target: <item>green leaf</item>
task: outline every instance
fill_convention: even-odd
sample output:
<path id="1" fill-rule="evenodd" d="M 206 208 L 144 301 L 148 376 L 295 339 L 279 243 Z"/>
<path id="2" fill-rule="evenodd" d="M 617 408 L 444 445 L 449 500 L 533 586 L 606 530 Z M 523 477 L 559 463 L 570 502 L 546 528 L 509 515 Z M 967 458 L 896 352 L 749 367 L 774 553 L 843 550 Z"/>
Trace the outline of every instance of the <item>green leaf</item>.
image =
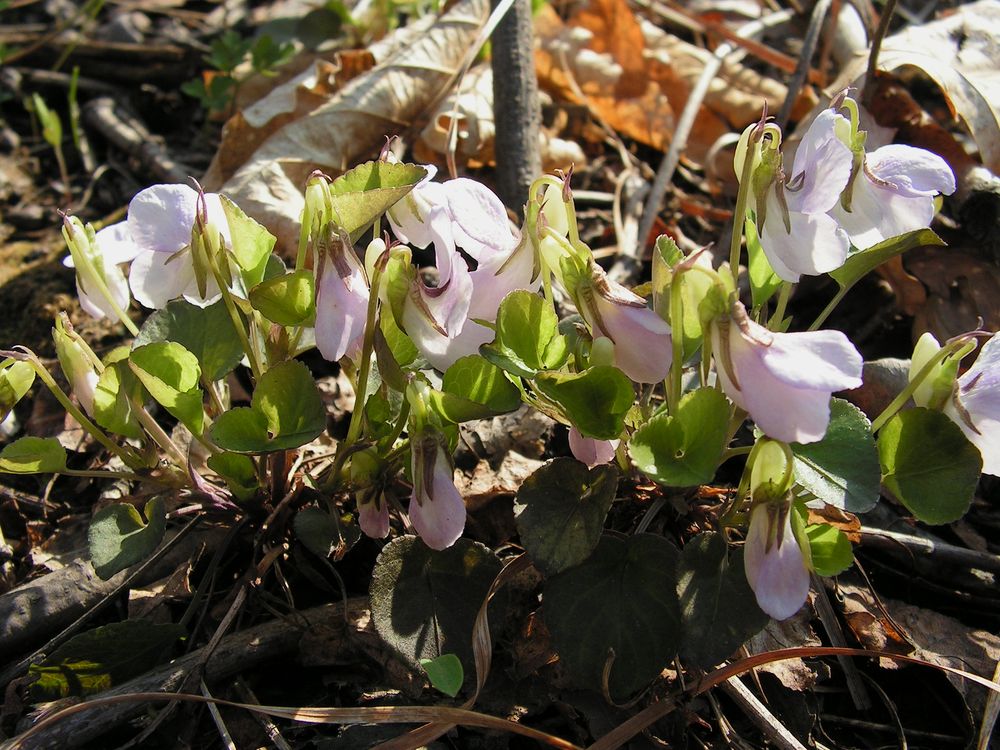
<path id="1" fill-rule="evenodd" d="M 780 287 L 782 283 L 781 278 L 777 276 L 767 258 L 760 243 L 756 227 L 753 221 L 748 217 L 745 221 L 745 231 L 748 253 L 748 274 L 751 290 L 753 308 L 759 307 L 768 301 Z"/>
<path id="2" fill-rule="evenodd" d="M 427 172 L 424 168 L 411 164 L 370 161 L 353 168 L 333 181 L 330 186 L 333 207 L 338 226 L 348 233 L 353 243 L 373 224 L 374 220 L 407 194 L 418 183 L 426 176 Z"/>
<path id="3" fill-rule="evenodd" d="M 60 148 L 62 139 L 62 129 L 61 120 L 58 114 L 49 108 L 39 94 L 33 92 L 32 97 L 33 108 L 42 126 L 42 134 L 45 141 L 54 148 Z"/>
<path id="4" fill-rule="evenodd" d="M 305 269 L 296 271 L 263 282 L 250 289 L 249 300 L 252 306 L 269 320 L 280 325 L 289 326 L 309 324 L 315 315 L 315 283 L 312 271 Z"/>
<path id="5" fill-rule="evenodd" d="M 203 394 L 199 385 L 201 370 L 197 358 L 183 346 L 175 342 L 157 342 L 133 349 L 129 356 L 130 367 L 154 399 L 179 420 L 195 435 L 201 435 L 204 428 Z"/>
<path id="6" fill-rule="evenodd" d="M 538 390 L 561 406 L 571 421 L 583 435 L 602 440 L 611 440 L 619 438 L 624 427 L 624 420 L 635 399 L 632 381 L 618 369 L 610 366 L 596 366 L 579 373 L 541 372 L 535 377 L 534 384 Z"/>
<path id="7" fill-rule="evenodd" d="M 831 417 L 827 433 L 821 441 L 807 444 L 791 443 L 795 461 L 794 468 L 796 482 L 815 496 L 828 504 L 853 513 L 864 513 L 874 507 L 879 500 L 881 477 L 877 448 L 870 429 L 871 423 L 859 409 L 845 400 L 834 398 L 831 402 Z"/>
<path id="8" fill-rule="evenodd" d="M 925 228 L 903 234 L 883 241 L 867 249 L 849 255 L 843 266 L 829 273 L 842 289 L 849 288 L 873 269 L 895 256 L 913 248 L 925 246 L 941 246 L 945 244 L 932 230 Z"/>
<path id="9" fill-rule="evenodd" d="M 606 464 L 590 469 L 575 459 L 560 457 L 542 466 L 524 481 L 518 491 L 515 506 L 516 520 L 521 542 L 538 568 L 547 575 L 558 573 L 587 559 L 599 542 L 607 514 L 615 497 L 618 481 L 618 472 L 614 465 Z"/>
<path id="10" fill-rule="evenodd" d="M 65 450 L 56 438 L 43 438 L 28 436 L 20 438 L 4 447 L 0 454 L 0 472 L 15 474 L 58 473 L 66 469 L 66 455 Z"/>
<path id="11" fill-rule="evenodd" d="M 264 277 L 264 272 L 276 242 L 276 237 L 260 224 L 246 214 L 230 199 L 224 195 L 219 195 L 228 222 L 232 244 L 231 253 L 240 267 L 246 288 L 251 288 L 260 283 Z"/>
<path id="12" fill-rule="evenodd" d="M 962 517 L 970 506 L 982 468 L 981 454 L 954 422 L 942 413 L 919 407 L 897 413 L 879 432 L 877 444 L 884 486 L 920 520 L 929 524 L 942 524 L 952 522 Z"/>
<path id="13" fill-rule="evenodd" d="M 723 394 L 714 388 L 704 387 L 686 394 L 680 401 L 675 415 L 663 415 L 652 418 L 635 432 L 629 442 L 629 454 L 637 468 L 658 483 L 668 486 L 679 487 L 692 486 L 712 482 L 726 446 L 730 413 L 730 404 Z"/>
<path id="14" fill-rule="evenodd" d="M 653 309 L 672 326 L 673 335 L 681 334 L 683 343 L 683 360 L 688 361 L 701 346 L 705 333 L 699 307 L 713 285 L 713 279 L 704 273 L 698 272 L 682 272 L 678 282 L 682 303 L 681 322 L 673 321 L 670 306 L 670 300 L 675 273 L 674 268 L 685 259 L 683 254 L 672 238 L 662 234 L 656 241 L 656 248 L 652 257 L 653 266 L 652 279 Z"/>
<path id="15" fill-rule="evenodd" d="M 14 407 L 30 389 L 35 379 L 35 372 L 33 367 L 27 362 L 6 359 L 0 367 L 0 421 L 5 420 Z"/>
<path id="16" fill-rule="evenodd" d="M 136 508 L 129 503 L 120 503 L 107 506 L 98 511 L 92 519 L 88 534 L 89 550 L 96 573 L 102 580 L 107 580 L 120 571 L 147 558 L 156 549 L 163 537 L 166 526 L 165 506 L 161 498 L 155 497 L 145 505 L 145 513 L 149 523 L 144 522 Z"/>
<path id="17" fill-rule="evenodd" d="M 246 501 L 250 499 L 256 494 L 260 487 L 253 461 L 247 456 L 240 454 L 225 452 L 220 452 L 209 457 L 206 462 L 209 468 L 216 472 L 225 482 L 235 498 L 240 501 Z"/>
<path id="18" fill-rule="evenodd" d="M 343 543 L 338 519 L 326 511 L 316 506 L 310 506 L 299 511 L 294 517 L 293 526 L 296 536 L 309 551 L 322 558 L 327 558 L 337 550 Z"/>
<path id="19" fill-rule="evenodd" d="M 537 294 L 519 289 L 507 295 L 500 304 L 496 321 L 496 336 L 493 343 L 481 347 L 481 353 L 492 362 L 502 368 L 522 377 L 533 377 L 537 371 L 559 368 L 566 359 L 569 352 L 566 340 L 558 330 L 558 319 L 552 305 Z"/>
<path id="20" fill-rule="evenodd" d="M 142 438 L 143 432 L 133 408 L 132 399 L 141 404 L 145 399 L 145 393 L 141 382 L 129 366 L 128 359 L 129 351 L 127 347 L 122 346 L 113 351 L 105 361 L 105 370 L 101 373 L 94 395 L 94 420 L 102 427 L 111 432 L 134 439 Z"/>
<path id="21" fill-rule="evenodd" d="M 382 638 L 411 665 L 418 666 L 421 659 L 433 659 L 450 652 L 456 654 L 469 673 L 474 666 L 471 638 L 476 615 L 501 567 L 499 559 L 484 545 L 461 538 L 451 547 L 442 551 L 433 551 L 415 536 L 404 536 L 394 540 L 384 547 L 376 562 L 370 592 L 372 616 L 376 629 Z"/>
<path id="22" fill-rule="evenodd" d="M 235 408 L 219 416 L 211 430 L 212 439 L 220 448 L 238 453 L 261 453 L 296 448 L 313 440 L 326 429 L 326 414 L 318 389 L 307 367 L 299 361 L 291 360 L 274 365 L 262 375 L 253 394 L 250 407 Z"/>
<path id="23" fill-rule="evenodd" d="M 455 697 L 460 690 L 464 681 L 464 671 L 461 662 L 455 654 L 447 653 L 433 659 L 421 659 L 420 664 L 424 669 L 433 687 L 450 697 Z"/>
<path id="24" fill-rule="evenodd" d="M 37 702 L 75 696 L 87 696 L 110 689 L 144 673 L 170 658 L 173 645 L 187 633 L 182 625 L 167 623 L 162 624 L 141 620 L 127 620 L 102 626 L 74 636 L 55 650 L 43 662 L 29 666 L 29 674 L 38 678 L 30 687 L 30 700 Z"/>
<path id="25" fill-rule="evenodd" d="M 170 341 L 180 344 L 196 357 L 205 376 L 210 381 L 220 380 L 237 366 L 245 354 L 223 301 L 219 301 L 205 308 L 198 307 L 180 298 L 171 302 L 163 309 L 155 311 L 147 318 L 133 344 L 133 349 L 152 343 Z"/>
<path id="26" fill-rule="evenodd" d="M 853 563 L 853 548 L 850 541 L 845 534 L 835 527 L 825 524 L 812 524 L 805 526 L 805 531 L 810 547 L 812 566 L 816 573 L 822 576 L 832 576 L 840 574 L 849 568 Z"/>
<path id="27" fill-rule="evenodd" d="M 611 700 L 623 701 L 654 679 L 675 655 L 678 646 L 681 624 L 676 590 L 679 553 L 665 538 L 649 534 L 639 534 L 623 539 L 605 534 L 594 552 L 584 563 L 549 578 L 543 587 L 544 617 L 557 650 L 569 676 L 583 687 L 600 691 L 606 662 L 614 654 L 608 682 Z"/>
<path id="28" fill-rule="evenodd" d="M 683 626 L 683 642 L 680 650 L 685 663 L 707 669 L 713 667 L 731 655 L 746 641 L 766 626 L 770 619 L 758 606 L 753 592 L 746 580 L 742 549 L 730 556 L 725 538 L 721 533 L 707 532 L 698 535 L 686 544 L 683 550 L 677 587 Z"/>
<path id="29" fill-rule="evenodd" d="M 519 391 L 507 378 L 502 370 L 481 356 L 469 355 L 459 359 L 448 368 L 442 379 L 442 391 L 431 390 L 431 400 L 436 412 L 446 420 L 457 423 L 490 417 L 515 410 L 521 403 Z"/>

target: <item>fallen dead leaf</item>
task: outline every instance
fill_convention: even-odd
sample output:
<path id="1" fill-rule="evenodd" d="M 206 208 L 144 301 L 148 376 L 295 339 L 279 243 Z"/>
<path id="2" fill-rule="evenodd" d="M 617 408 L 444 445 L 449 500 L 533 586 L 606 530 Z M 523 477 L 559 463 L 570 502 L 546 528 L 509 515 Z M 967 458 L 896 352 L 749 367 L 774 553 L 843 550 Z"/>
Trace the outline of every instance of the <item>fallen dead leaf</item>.
<path id="1" fill-rule="evenodd" d="M 991 331 L 1000 330 L 1000 268 L 960 248 L 918 248 L 907 255 L 906 264 L 910 271 L 927 289 L 926 303 L 914 311 L 914 338 L 929 330 L 941 342 L 952 337 L 981 327 Z"/>
<path id="2" fill-rule="evenodd" d="M 487 460 L 480 460 L 470 474 L 458 470 L 455 476 L 456 484 L 470 512 L 478 511 L 499 496 L 508 496 L 516 494 L 522 483 L 536 470 L 543 465 L 543 461 L 526 457 L 512 450 L 504 456 L 499 468 L 493 469 Z"/>
<path id="3" fill-rule="evenodd" d="M 780 622 L 772 619 L 765 628 L 747 642 L 746 646 L 750 654 L 760 654 L 781 649 L 806 646 L 818 646 L 822 643 L 810 626 L 812 615 L 811 607 L 806 606 L 791 618 Z M 801 658 L 793 658 L 766 664 L 756 669 L 774 675 L 786 688 L 797 691 L 804 691 L 814 686 L 817 679 L 817 672 Z"/>
<path id="4" fill-rule="evenodd" d="M 450 87 L 470 45 L 489 13 L 487 0 L 460 0 L 428 28 L 417 25 L 406 26 L 382 45 L 369 48 L 379 64 L 310 108 L 298 96 L 298 82 L 291 89 L 296 106 L 295 117 L 277 128 L 237 167 L 227 155 L 218 157 L 228 168 L 209 168 L 204 187 L 226 193 L 249 214 L 266 225 L 278 238 L 278 252 L 291 253 L 298 239 L 298 222 L 303 202 L 302 189 L 309 174 L 318 168 L 332 175 L 341 173 L 363 157 L 374 156 L 387 136 L 404 133 L 424 117 L 427 110 Z M 288 90 L 281 93 L 284 103 L 274 117 L 288 111 Z M 230 177 L 225 177 L 229 168 L 236 168 Z"/>

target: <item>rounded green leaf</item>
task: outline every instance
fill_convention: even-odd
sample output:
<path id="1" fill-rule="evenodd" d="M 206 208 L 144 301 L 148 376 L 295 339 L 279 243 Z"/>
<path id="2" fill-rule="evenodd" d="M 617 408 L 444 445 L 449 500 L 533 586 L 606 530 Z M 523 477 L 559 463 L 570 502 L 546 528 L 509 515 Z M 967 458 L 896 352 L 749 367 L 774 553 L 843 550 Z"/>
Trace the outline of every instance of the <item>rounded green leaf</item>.
<path id="1" fill-rule="evenodd" d="M 226 452 L 219 452 L 207 458 L 207 466 L 214 471 L 225 481 L 227 486 L 237 500 L 244 501 L 254 496 L 260 487 L 253 460 L 246 456 L 241 454 Z"/>
<path id="2" fill-rule="evenodd" d="M 282 275 L 262 282 L 251 289 L 249 293 L 249 300 L 252 306 L 271 322 L 286 326 L 307 324 L 315 317 L 315 281 L 312 271 L 304 269 Z"/>
<path id="3" fill-rule="evenodd" d="M 456 654 L 468 672 L 474 665 L 471 639 L 476 615 L 502 565 L 496 555 L 483 545 L 462 538 L 444 551 L 433 551 L 415 536 L 404 536 L 394 540 L 384 547 L 376 562 L 370 592 L 373 622 L 381 637 L 411 665 L 418 666 L 421 659 L 433 659 L 450 652 Z"/>
<path id="4" fill-rule="evenodd" d="M 326 427 L 326 414 L 318 389 L 306 365 L 296 360 L 289 360 L 273 366 L 262 375 L 253 394 L 250 406 L 233 409 L 221 415 L 212 426 L 211 437 L 220 448 L 238 453 L 258 453 L 292 449 L 308 443 L 320 435 Z"/>
<path id="5" fill-rule="evenodd" d="M 614 701 L 623 701 L 654 679 L 673 657 L 678 647 L 681 625 L 676 589 L 679 552 L 663 537 L 647 534 L 638 534 L 625 539 L 605 534 L 591 556 L 582 564 L 551 577 L 545 584 L 543 596 L 545 620 L 561 660 L 571 678 L 584 687 L 600 691 L 606 662 L 613 657 L 608 680 L 610 696 Z"/>
<path id="6" fill-rule="evenodd" d="M 30 389 L 34 381 L 35 375 L 34 369 L 28 362 L 6 359 L 0 367 L 0 421 L 6 418 L 13 408 Z"/>
<path id="7" fill-rule="evenodd" d="M 370 161 L 353 168 L 333 181 L 329 187 L 337 225 L 348 233 L 352 242 L 356 241 L 383 213 L 413 189 L 428 174 L 425 168 L 411 164 Z"/>
<path id="8" fill-rule="evenodd" d="M 154 342 L 173 341 L 180 344 L 195 356 L 206 378 L 211 381 L 220 380 L 237 366 L 244 356 L 240 341 L 233 328 L 233 324 L 222 300 L 204 308 L 198 307 L 180 298 L 171 302 L 165 308 L 155 311 L 146 319 L 133 345 L 134 349 Z"/>
<path id="9" fill-rule="evenodd" d="M 28 436 L 20 438 L 4 447 L 0 454 L 0 472 L 15 474 L 58 473 L 66 468 L 66 451 L 56 438 L 43 438 Z"/>
<path id="10" fill-rule="evenodd" d="M 805 531 L 810 547 L 812 565 L 815 572 L 822 576 L 832 576 L 840 574 L 849 568 L 853 563 L 853 548 L 850 541 L 844 533 L 835 527 L 825 524 L 812 524 L 805 527 Z"/>
<path id="11" fill-rule="evenodd" d="M 420 662 L 433 686 L 441 692 L 451 697 L 456 697 L 464 681 L 464 671 L 461 662 L 455 654 L 448 653 L 434 659 L 422 659 Z"/>
<path id="12" fill-rule="evenodd" d="M 587 559 L 600 540 L 605 520 L 617 490 L 618 472 L 614 465 L 606 464 L 591 469 L 575 459 L 560 457 L 542 466 L 523 482 L 517 493 L 515 509 L 520 540 L 537 567 L 547 575 L 558 573 Z"/>
<path id="13" fill-rule="evenodd" d="M 533 381 L 538 390 L 561 406 L 566 415 L 583 435 L 601 440 L 611 440 L 619 438 L 624 427 L 624 420 L 634 401 L 635 396 L 632 381 L 618 369 L 610 366 L 595 366 L 580 373 L 540 372 Z"/>
<path id="14" fill-rule="evenodd" d="M 343 542 L 339 522 L 336 517 L 316 506 L 310 506 L 299 511 L 294 517 L 293 526 L 296 536 L 309 551 L 322 558 L 328 557 L 340 547 Z"/>
<path id="15" fill-rule="evenodd" d="M 635 432 L 629 442 L 629 454 L 638 469 L 660 484 L 677 487 L 691 486 L 712 482 L 726 446 L 731 405 L 721 392 L 712 388 L 704 387 L 686 394 L 680 401 L 675 415 L 662 415 L 649 420 Z"/>
<path id="16" fill-rule="evenodd" d="M 563 363 L 568 355 L 568 346 L 565 338 L 558 330 L 558 319 L 551 303 L 534 293 L 519 289 L 507 295 L 500 304 L 496 321 L 496 336 L 494 342 L 481 348 L 482 353 L 495 364 L 519 376 L 530 377 L 540 370 L 555 369 Z"/>
<path id="17" fill-rule="evenodd" d="M 795 462 L 794 469 L 796 481 L 813 495 L 830 505 L 855 513 L 864 513 L 874 507 L 879 498 L 881 474 L 878 453 L 870 428 L 871 423 L 860 409 L 845 400 L 834 398 L 831 402 L 831 418 L 825 437 L 820 441 L 807 444 L 791 443 Z"/>
<path id="18" fill-rule="evenodd" d="M 54 700 L 72 695 L 85 696 L 104 691 L 146 672 L 158 664 L 169 660 L 174 643 L 186 634 L 186 629 L 181 625 L 170 623 L 156 623 L 144 620 L 128 620 L 98 627 L 74 636 L 56 649 L 41 662 L 30 666 L 28 673 L 38 678 L 30 687 L 30 698 L 35 701 Z"/>
<path id="19" fill-rule="evenodd" d="M 148 522 L 144 521 L 135 507 L 127 503 L 120 503 L 107 506 L 96 513 L 91 522 L 88 534 L 89 549 L 93 565 L 98 576 L 105 581 L 120 571 L 143 560 L 152 554 L 162 539 L 166 528 L 165 506 L 158 496 L 146 503 L 145 512 Z"/>
<path id="20" fill-rule="evenodd" d="M 197 358 L 183 346 L 175 342 L 157 342 L 133 349 L 129 356 L 130 367 L 154 399 L 196 435 L 201 435 L 204 427 L 203 395 L 199 385 L 201 371 Z"/>
<path id="21" fill-rule="evenodd" d="M 685 663 L 704 668 L 713 667 L 731 655 L 746 641 L 766 626 L 770 619 L 758 606 L 753 592 L 746 580 L 742 549 L 730 556 L 727 542 L 722 534 L 707 532 L 698 535 L 687 543 L 683 550 L 677 587 L 683 625 L 683 640 L 680 651 Z"/>
<path id="22" fill-rule="evenodd" d="M 143 403 L 145 396 L 142 384 L 128 364 L 128 351 L 126 347 L 119 347 L 105 362 L 105 369 L 101 374 L 95 390 L 93 403 L 94 411 L 93 417 L 97 424 L 109 431 L 129 438 L 138 439 L 144 435 L 133 408 L 133 399 L 138 403 Z"/>
<path id="23" fill-rule="evenodd" d="M 249 289 L 264 279 L 265 270 L 277 238 L 255 220 L 248 216 L 230 199 L 224 195 L 219 196 L 226 216 L 232 241 L 231 253 L 241 269 L 244 282 Z"/>
<path id="24" fill-rule="evenodd" d="M 930 524 L 944 524 L 960 519 L 970 506 L 982 467 L 980 451 L 967 439 L 958 426 L 942 413 L 919 407 L 897 413 L 878 433 L 878 448 L 884 486 L 920 520 Z"/>
<path id="25" fill-rule="evenodd" d="M 503 370 L 477 354 L 459 358 L 443 375 L 441 391 L 433 390 L 430 395 L 435 409 L 445 420 L 457 423 L 490 417 L 515 410 L 521 403 L 519 391 L 507 378 Z"/>

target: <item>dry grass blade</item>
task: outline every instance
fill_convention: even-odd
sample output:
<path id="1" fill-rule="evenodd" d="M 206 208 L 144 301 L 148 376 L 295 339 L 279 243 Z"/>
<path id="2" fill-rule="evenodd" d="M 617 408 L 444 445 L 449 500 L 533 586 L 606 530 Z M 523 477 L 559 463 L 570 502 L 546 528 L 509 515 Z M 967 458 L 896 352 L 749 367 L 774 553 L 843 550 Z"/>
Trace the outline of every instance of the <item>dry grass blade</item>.
<path id="1" fill-rule="evenodd" d="M 825 656 L 859 656 L 891 659 L 897 661 L 922 665 L 965 678 L 989 689 L 995 693 L 1000 693 L 1000 683 L 982 677 L 965 671 L 943 665 L 934 664 L 922 659 L 882 651 L 837 647 L 799 647 L 759 654 L 745 658 L 710 673 L 686 691 L 687 696 L 694 697 L 732 678 L 765 664 L 796 658 L 809 658 Z M 586 750 L 614 750 L 624 745 L 627 741 L 671 712 L 678 705 L 674 698 L 667 698 L 649 706 L 589 746 Z"/>
<path id="2" fill-rule="evenodd" d="M 306 723 L 327 724 L 368 723 L 384 724 L 430 722 L 481 728 L 518 734 L 561 750 L 583 750 L 579 746 L 555 736 L 505 719 L 460 708 L 427 706 L 374 707 L 362 708 L 326 707 L 288 707 L 248 704 L 189 694 L 147 693 L 133 693 L 124 695 L 99 698 L 70 706 L 51 715 L 20 735 L 0 745 L 0 750 L 20 750 L 32 736 L 53 724 L 77 713 L 113 704 L 142 701 L 184 701 L 236 708 Z"/>
<path id="3" fill-rule="evenodd" d="M 476 672 L 476 688 L 472 696 L 460 707 L 464 710 L 471 709 L 477 700 L 484 686 L 490 670 L 492 658 L 492 642 L 488 620 L 488 607 L 497 592 L 514 577 L 531 565 L 530 560 L 524 553 L 508 562 L 496 577 L 477 614 L 472 637 L 473 649 Z M 431 723 L 413 730 L 402 736 L 378 745 L 374 750 L 413 750 L 430 743 L 450 730 L 455 724 Z"/>

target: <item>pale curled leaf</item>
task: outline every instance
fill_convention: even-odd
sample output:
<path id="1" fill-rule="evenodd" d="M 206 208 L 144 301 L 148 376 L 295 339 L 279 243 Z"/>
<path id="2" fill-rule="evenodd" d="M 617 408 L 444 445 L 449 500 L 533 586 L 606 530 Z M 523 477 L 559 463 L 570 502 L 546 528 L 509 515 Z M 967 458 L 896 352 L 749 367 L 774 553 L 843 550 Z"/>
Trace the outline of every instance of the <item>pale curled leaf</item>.
<path id="1" fill-rule="evenodd" d="M 354 79 L 323 104 L 271 134 L 221 189 L 248 213 L 277 233 L 279 250 L 293 248 L 298 236 L 298 222 L 303 203 L 301 189 L 309 173 L 318 168 L 335 175 L 362 158 L 376 155 L 386 136 L 403 132 L 422 116 L 429 105 L 449 86 L 488 13 L 489 5 L 485 0 L 463 0 L 446 12 L 427 32 L 395 52 L 370 71 Z"/>

